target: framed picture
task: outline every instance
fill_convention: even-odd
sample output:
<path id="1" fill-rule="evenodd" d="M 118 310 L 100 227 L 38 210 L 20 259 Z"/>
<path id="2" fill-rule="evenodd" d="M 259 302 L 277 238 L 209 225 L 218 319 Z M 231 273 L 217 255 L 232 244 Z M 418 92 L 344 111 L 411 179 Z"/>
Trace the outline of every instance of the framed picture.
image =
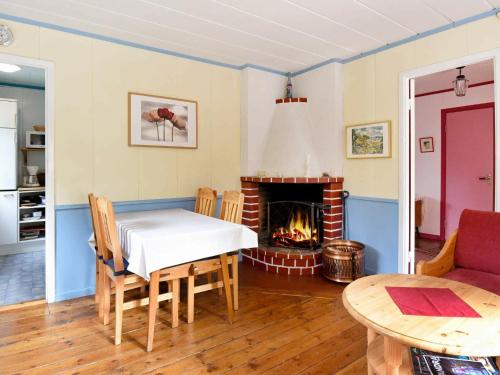
<path id="1" fill-rule="evenodd" d="M 128 93 L 129 117 L 129 146 L 171 147 L 180 148 L 197 148 L 197 101 L 136 93 Z"/>
<path id="2" fill-rule="evenodd" d="M 391 121 L 383 121 L 371 123 L 346 126 L 346 157 L 351 159 L 362 158 L 387 158 L 391 157 Z"/>
<path id="3" fill-rule="evenodd" d="M 424 138 L 419 138 L 420 148 L 420 152 L 423 153 L 434 152 L 434 148 L 433 137 L 422 137 Z"/>

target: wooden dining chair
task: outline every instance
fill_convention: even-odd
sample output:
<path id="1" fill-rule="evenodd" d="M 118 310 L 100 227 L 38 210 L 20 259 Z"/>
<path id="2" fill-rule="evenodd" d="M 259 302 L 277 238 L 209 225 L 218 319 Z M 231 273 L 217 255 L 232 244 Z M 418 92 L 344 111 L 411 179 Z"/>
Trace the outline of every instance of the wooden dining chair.
<path id="1" fill-rule="evenodd" d="M 97 232 L 96 228 L 98 224 L 97 199 L 91 192 L 88 196 L 91 218 L 93 232 L 94 234 L 96 259 L 95 288 L 95 302 L 98 307 L 98 315 L 101 320 L 103 319 L 102 288 L 102 283 L 104 274 L 102 270 L 103 262 L 103 257 L 101 249 L 97 245 Z"/>
<path id="2" fill-rule="evenodd" d="M 172 274 L 169 269 L 161 270 L 153 272 L 149 283 L 141 277 L 127 270 L 128 264 L 127 260 L 123 257 L 116 226 L 114 210 L 110 201 L 105 198 L 97 198 L 97 208 L 98 218 L 96 228 L 97 247 L 102 251 L 103 259 L 102 274 L 102 291 L 100 297 L 102 303 L 104 324 L 109 324 L 110 306 L 110 300 L 113 286 L 115 297 L 115 345 L 121 344 L 123 311 L 136 307 L 149 305 L 147 351 L 151 351 L 153 346 L 154 328 L 157 308 L 160 301 L 172 300 L 172 327 L 177 327 L 178 323 L 179 288 L 179 275 Z M 133 299 L 125 302 L 124 297 L 125 291 L 137 289 L 149 284 L 149 297 Z M 167 293 L 159 294 L 159 285 L 161 281 L 171 282 L 172 291 Z"/>
<path id="3" fill-rule="evenodd" d="M 215 257 L 195 262 L 188 277 L 188 316 L 187 320 L 189 324 L 194 321 L 194 296 L 199 293 L 215 289 L 219 289 L 221 293 L 225 284 L 232 284 L 233 294 L 233 299 L 232 303 L 234 310 L 238 310 L 238 253 L 236 252 L 227 257 L 225 253 L 219 257 Z M 219 219 L 238 224 L 241 224 L 244 198 L 244 194 L 237 191 L 225 191 L 223 195 Z M 231 266 L 231 276 L 224 280 L 223 274 L 227 275 L 227 272 L 222 272 L 222 266 L 221 259 L 227 258 L 227 264 Z M 207 273 L 207 282 L 203 284 L 199 284 L 195 285 L 195 276 Z M 218 278 L 214 283 L 208 275 L 217 272 Z M 226 292 L 226 302 L 230 305 L 230 297 Z M 228 311 L 229 316 L 232 316 L 232 312 Z"/>
<path id="4" fill-rule="evenodd" d="M 208 187 L 204 187 L 198 189 L 195 205 L 195 212 L 199 214 L 214 217 L 215 211 L 217 200 L 217 192 Z"/>

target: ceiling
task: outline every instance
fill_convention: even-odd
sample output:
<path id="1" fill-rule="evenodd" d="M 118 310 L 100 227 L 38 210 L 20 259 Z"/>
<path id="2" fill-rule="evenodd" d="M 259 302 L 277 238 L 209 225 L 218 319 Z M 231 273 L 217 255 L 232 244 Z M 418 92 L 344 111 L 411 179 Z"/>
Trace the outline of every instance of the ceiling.
<path id="1" fill-rule="evenodd" d="M 400 40 L 500 7 L 500 0 L 281 0 L 13 0 L 1 0 L 0 12 L 8 15 L 26 18 L 136 43 L 236 65 L 253 64 L 285 72 L 294 72 L 334 58 L 345 59 Z"/>
<path id="2" fill-rule="evenodd" d="M 415 94 L 419 94 L 453 88 L 452 83 L 458 74 L 457 69 L 452 69 L 420 77 L 415 80 Z M 487 60 L 482 62 L 466 66 L 462 71 L 462 75 L 463 73 L 469 81 L 469 85 L 474 84 L 481 83 L 494 80 L 494 69 L 493 60 Z"/>
<path id="3" fill-rule="evenodd" d="M 41 88 L 45 87 L 45 72 L 43 69 L 18 65 L 22 69 L 13 73 L 8 73 L 0 72 L 0 84 L 18 85 L 25 86 L 31 86 Z"/>

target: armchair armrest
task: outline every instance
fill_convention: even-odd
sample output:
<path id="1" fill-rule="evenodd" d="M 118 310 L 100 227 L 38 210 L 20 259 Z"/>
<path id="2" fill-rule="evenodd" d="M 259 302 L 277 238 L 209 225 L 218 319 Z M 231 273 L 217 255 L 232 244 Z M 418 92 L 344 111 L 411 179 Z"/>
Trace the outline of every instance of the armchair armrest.
<path id="1" fill-rule="evenodd" d="M 431 276 L 440 277 L 454 269 L 454 254 L 457 237 L 457 230 L 451 235 L 446 242 L 438 255 L 433 259 L 429 261 L 425 261 L 423 260 L 418 263 L 416 269 L 416 275 L 426 275 Z"/>

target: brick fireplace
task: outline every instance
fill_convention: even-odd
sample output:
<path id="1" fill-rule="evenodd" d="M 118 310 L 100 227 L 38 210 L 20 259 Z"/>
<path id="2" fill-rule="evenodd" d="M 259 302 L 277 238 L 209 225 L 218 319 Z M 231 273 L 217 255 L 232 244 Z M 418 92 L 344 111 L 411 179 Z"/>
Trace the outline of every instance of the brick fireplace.
<path id="1" fill-rule="evenodd" d="M 259 234 L 259 247 L 252 249 L 243 249 L 242 254 L 244 263 L 264 269 L 268 272 L 291 275 L 310 275 L 320 273 L 322 265 L 321 256 L 321 246 L 307 249 L 282 246 L 275 246 L 269 241 L 268 214 L 268 202 L 273 202 L 277 200 L 303 201 L 312 202 L 316 205 L 328 207 L 322 211 L 321 224 L 317 234 L 319 243 L 335 239 L 342 238 L 342 202 L 343 178 L 339 177 L 288 177 L 284 178 L 272 177 L 241 177 L 241 189 L 245 196 L 242 223 Z"/>

